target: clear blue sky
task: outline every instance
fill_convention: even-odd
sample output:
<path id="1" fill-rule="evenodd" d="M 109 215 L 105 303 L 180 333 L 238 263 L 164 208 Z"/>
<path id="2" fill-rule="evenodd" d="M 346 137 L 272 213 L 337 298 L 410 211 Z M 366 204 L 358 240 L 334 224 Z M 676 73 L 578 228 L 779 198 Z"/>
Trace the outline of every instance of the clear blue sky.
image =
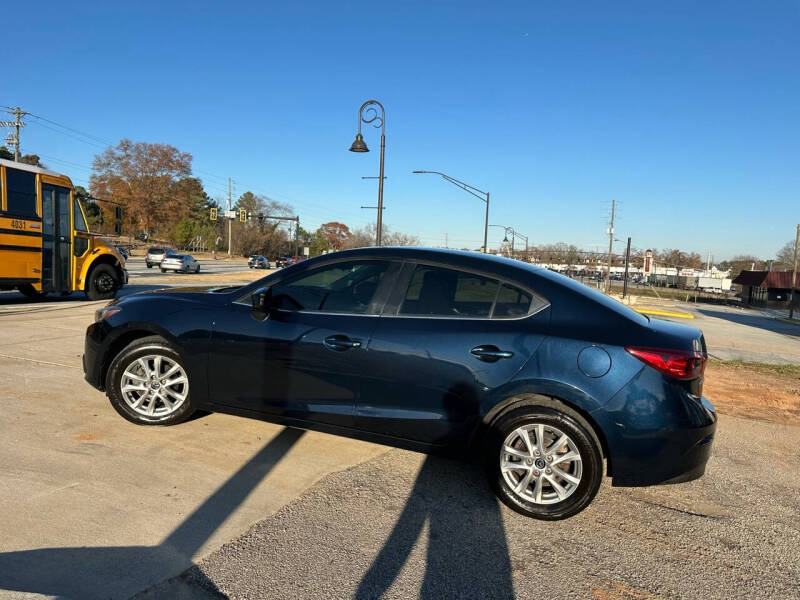
<path id="1" fill-rule="evenodd" d="M 285 3 L 143 2 L 40 2 L 19 13 L 3 28 L 4 64 L 0 105 L 13 105 L 95 136 L 94 145 L 57 132 L 57 128 L 29 117 L 23 136 L 23 151 L 39 153 L 47 164 L 86 184 L 93 155 L 122 138 L 169 143 L 193 154 L 195 170 L 215 198 L 223 194 L 230 174 L 238 194 L 250 189 L 293 204 L 307 229 L 333 219 L 357 227 L 375 219 L 375 211 L 358 208 L 376 202 L 376 181 L 361 181 L 361 175 L 377 175 L 379 132 L 364 131 L 370 154 L 347 153 L 355 133 L 357 107 L 367 98 L 381 99 L 387 110 L 385 221 L 390 227 L 419 235 L 426 244 L 460 246 L 478 247 L 482 241 L 483 204 L 437 177 L 411 174 L 414 169 L 440 170 L 492 193 L 491 222 L 514 226 L 535 243 L 566 241 L 588 249 L 608 243 L 605 230 L 611 199 L 620 202 L 617 237 L 632 236 L 635 247 L 677 247 L 722 259 L 741 252 L 770 258 L 793 234 L 800 217 L 800 6 L 796 1 L 498 2 Z M 490 246 L 502 240 L 502 231 L 490 228 Z"/>

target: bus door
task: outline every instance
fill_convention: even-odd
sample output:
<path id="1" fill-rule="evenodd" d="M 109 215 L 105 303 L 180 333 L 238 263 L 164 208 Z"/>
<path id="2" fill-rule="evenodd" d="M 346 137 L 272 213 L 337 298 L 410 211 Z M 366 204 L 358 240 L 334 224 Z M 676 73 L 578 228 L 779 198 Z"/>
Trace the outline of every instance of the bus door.
<path id="1" fill-rule="evenodd" d="M 68 188 L 42 183 L 42 291 L 71 291 L 72 274 L 70 269 L 71 263 L 71 241 L 70 192 Z"/>

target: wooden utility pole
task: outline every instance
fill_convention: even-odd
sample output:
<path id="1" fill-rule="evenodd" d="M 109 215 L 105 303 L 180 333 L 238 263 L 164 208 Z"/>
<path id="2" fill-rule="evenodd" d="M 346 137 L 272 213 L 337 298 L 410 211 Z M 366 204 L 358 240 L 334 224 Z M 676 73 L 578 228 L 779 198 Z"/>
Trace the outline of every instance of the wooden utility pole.
<path id="1" fill-rule="evenodd" d="M 15 117 L 15 121 L 0 121 L 0 126 L 14 128 L 15 132 L 8 135 L 6 139 L 6 142 L 14 147 L 14 160 L 19 163 L 20 157 L 20 129 L 24 127 L 25 123 L 20 120 L 22 116 L 29 114 L 27 111 L 23 111 L 19 106 L 14 109 L 9 108 L 8 112 Z"/>
<path id="2" fill-rule="evenodd" d="M 615 200 L 612 200 L 610 223 L 609 230 L 609 239 L 608 262 L 606 286 L 606 294 L 610 294 L 611 285 L 610 280 L 613 248 L 614 230 L 615 208 Z"/>
<path id="3" fill-rule="evenodd" d="M 228 257 L 232 259 L 232 223 L 233 219 L 228 215 Z M 228 212 L 232 211 L 231 179 L 229 176 L 228 181 Z"/>
<path id="4" fill-rule="evenodd" d="M 789 301 L 789 318 L 792 319 L 794 310 L 794 292 L 796 285 L 798 262 L 798 247 L 800 244 L 800 223 L 797 226 L 793 260 L 793 267 Z"/>

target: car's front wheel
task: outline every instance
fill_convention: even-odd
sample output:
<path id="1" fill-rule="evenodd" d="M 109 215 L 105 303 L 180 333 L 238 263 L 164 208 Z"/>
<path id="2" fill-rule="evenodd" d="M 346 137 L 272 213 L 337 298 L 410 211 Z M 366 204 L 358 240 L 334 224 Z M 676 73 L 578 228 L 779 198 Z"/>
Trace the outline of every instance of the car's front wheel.
<path id="1" fill-rule="evenodd" d="M 122 350 L 113 360 L 107 373 L 106 388 L 109 399 L 119 414 L 131 422 L 142 425 L 172 425 L 186 420 L 194 411 L 189 395 L 190 383 L 182 357 L 161 337 L 151 336 L 134 341 Z"/>
<path id="2" fill-rule="evenodd" d="M 598 491 L 603 476 L 603 464 L 600 446 L 589 425 L 578 414 L 566 407 L 539 406 L 533 405 L 518 408 L 500 417 L 492 429 L 488 446 L 490 482 L 501 500 L 514 510 L 530 517 L 545 520 L 558 520 L 573 516 L 588 506 Z"/>
<path id="3" fill-rule="evenodd" d="M 86 294 L 90 300 L 100 300 L 113 298 L 116 294 L 120 286 L 120 282 L 119 275 L 115 268 L 107 264 L 100 264 L 93 269 L 86 284 L 85 290 Z"/>

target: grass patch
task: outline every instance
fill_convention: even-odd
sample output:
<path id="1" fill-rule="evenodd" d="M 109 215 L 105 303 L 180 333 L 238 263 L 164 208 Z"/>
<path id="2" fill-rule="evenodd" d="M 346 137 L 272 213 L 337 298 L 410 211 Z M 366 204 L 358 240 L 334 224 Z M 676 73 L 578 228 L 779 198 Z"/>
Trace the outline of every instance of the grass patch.
<path id="1" fill-rule="evenodd" d="M 737 368 L 745 368 L 760 372 L 772 373 L 792 377 L 800 377 L 800 365 L 786 364 L 776 364 L 753 362 L 738 360 L 729 360 L 727 361 L 713 358 L 709 358 L 709 362 L 711 366 L 715 366 Z"/>

